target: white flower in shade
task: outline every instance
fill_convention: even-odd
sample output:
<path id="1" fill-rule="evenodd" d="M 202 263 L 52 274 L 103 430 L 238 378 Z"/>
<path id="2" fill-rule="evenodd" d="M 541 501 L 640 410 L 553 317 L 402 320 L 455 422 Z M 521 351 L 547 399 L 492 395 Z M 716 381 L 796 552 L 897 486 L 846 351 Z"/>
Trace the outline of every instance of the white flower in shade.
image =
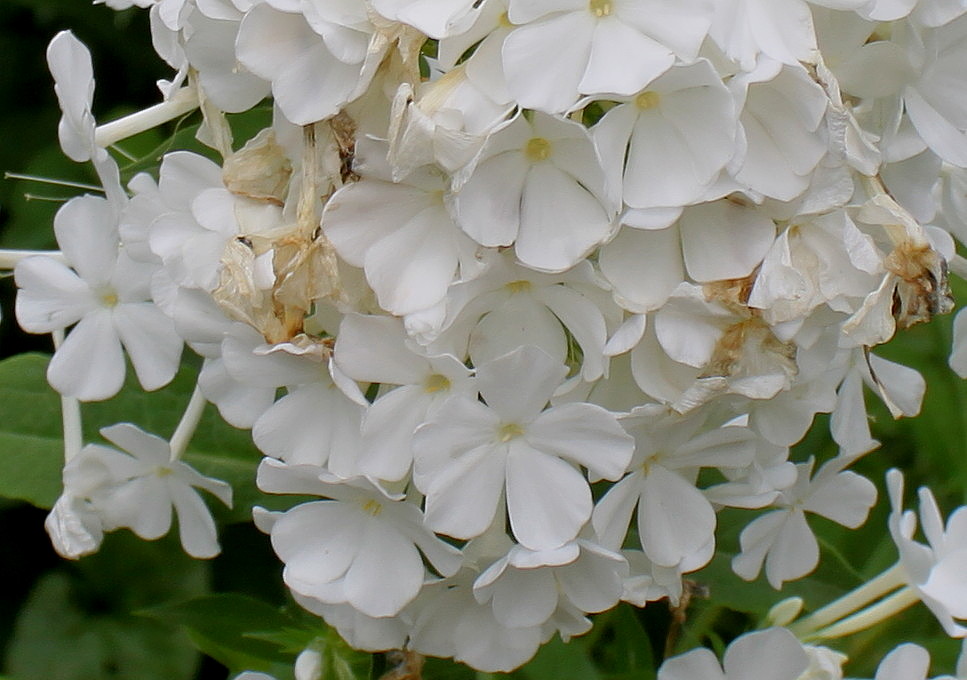
<path id="1" fill-rule="evenodd" d="M 788 630 L 781 628 L 772 628 L 767 630 L 745 634 L 737 638 L 728 646 L 721 665 L 712 652 L 706 649 L 694 650 L 667 660 L 660 666 L 657 680 L 798 680 L 809 666 L 809 659 L 800 642 Z"/>
<path id="2" fill-rule="evenodd" d="M 165 209 L 146 225 L 140 225 L 151 251 L 161 259 L 170 277 L 181 286 L 213 291 L 217 286 L 227 243 L 239 236 L 250 237 L 282 225 L 282 211 L 277 205 L 232 194 L 225 186 L 220 167 L 202 156 L 188 152 L 175 152 L 164 157 L 159 173 L 158 195 Z M 126 229 L 130 233 L 134 225 L 129 224 Z"/>
<path id="3" fill-rule="evenodd" d="M 618 97 L 619 105 L 609 110 L 593 128 L 593 136 L 613 185 L 623 185 L 623 202 L 634 208 L 676 207 L 696 202 L 734 154 L 737 117 L 733 97 L 709 62 L 702 60 L 693 65 L 672 68 L 649 85 L 648 89 L 629 97 Z"/>
<path id="4" fill-rule="evenodd" d="M 67 156 L 76 162 L 91 161 L 108 197 L 116 207 L 122 206 L 126 198 L 120 183 L 120 176 L 117 164 L 104 148 L 95 143 L 95 120 L 92 113 L 94 86 L 93 69 L 90 52 L 70 31 L 61 31 L 50 43 L 47 50 L 47 62 L 55 83 L 55 89 L 62 115 L 58 128 L 58 134 L 62 148 Z"/>
<path id="5" fill-rule="evenodd" d="M 581 376 L 586 381 L 598 380 L 606 370 L 604 351 L 608 329 L 620 324 L 621 312 L 613 303 L 589 263 L 583 261 L 568 271 L 557 274 L 539 273 L 514 263 L 512 253 L 506 251 L 491 261 L 485 273 L 471 281 L 454 285 L 448 293 L 446 315 L 441 328 L 426 348 L 434 353 L 446 352 L 461 357 L 468 355 L 475 366 L 504 355 L 523 345 L 535 345 L 563 363 L 568 360 L 570 342 L 574 342 L 580 347 L 582 356 Z"/>
<path id="6" fill-rule="evenodd" d="M 749 297 L 749 306 L 762 310 L 763 317 L 770 325 L 802 319 L 819 305 L 827 304 L 833 309 L 849 313 L 854 308 L 850 303 L 863 298 L 879 284 L 876 275 L 882 273 L 883 257 L 870 237 L 860 231 L 844 209 L 826 215 L 797 218 L 778 237 L 763 261 Z"/>
<path id="7" fill-rule="evenodd" d="M 439 39 L 464 30 L 472 23 L 485 0 L 420 0 L 372 0 L 373 8 L 383 16 L 389 19 L 410 25 L 434 39 Z"/>
<path id="8" fill-rule="evenodd" d="M 547 641 L 553 633 L 547 626 L 507 627 L 498 622 L 490 603 L 479 604 L 474 597 L 469 570 L 464 570 L 454 578 L 441 583 L 428 585 L 418 602 L 408 646 L 420 653 L 432 656 L 450 657 L 485 672 L 509 672 L 530 660 L 543 642 Z"/>
<path id="9" fill-rule="evenodd" d="M 763 53 L 772 59 L 791 65 L 801 62 L 814 63 L 818 55 L 816 40 L 810 8 L 810 4 L 841 10 L 860 9 L 873 4 L 871 0 L 806 0 L 721 0 L 716 3 L 716 11 L 709 34 L 722 50 L 745 70 L 752 70 L 756 64 L 758 54 Z"/>
<path id="10" fill-rule="evenodd" d="M 151 302 L 148 289 L 154 269 L 131 261 L 119 246 L 114 209 L 106 199 L 84 196 L 70 200 L 57 212 L 54 228 L 58 243 L 70 268 L 62 262 L 46 256 L 31 257 L 21 261 L 14 271 L 19 288 L 16 310 L 19 323 L 28 332 L 47 333 L 76 324 L 48 365 L 48 380 L 59 393 L 86 401 L 107 399 L 116 394 L 123 384 L 125 372 L 124 346 L 144 389 L 158 389 L 171 381 L 178 369 L 182 343 L 170 319 Z"/>
<path id="11" fill-rule="evenodd" d="M 747 277 L 758 266 L 774 242 L 776 226 L 773 220 L 761 209 L 737 197 L 690 206 L 676 214 L 666 223 L 640 228 L 625 214 L 622 228 L 615 239 L 601 248 L 599 259 L 602 273 L 613 286 L 616 301 L 630 311 L 638 313 L 655 310 L 663 306 L 678 286 L 688 277 L 700 283 Z"/>
<path id="12" fill-rule="evenodd" d="M 920 508 L 919 513 L 920 525 L 927 540 L 926 545 L 912 539 L 917 527 L 917 518 L 913 511 L 904 511 L 902 506 L 904 481 L 902 473 L 894 468 L 887 473 L 887 483 L 892 509 L 889 521 L 890 532 L 900 554 L 900 562 L 908 582 L 950 636 L 960 638 L 967 637 L 967 627 L 956 621 L 967 619 L 967 586 L 963 578 L 967 565 L 967 507 L 961 506 L 951 514 L 945 525 L 933 494 L 926 486 L 919 489 Z"/>
<path id="13" fill-rule="evenodd" d="M 169 443 L 126 422 L 101 429 L 102 436 L 121 450 L 93 444 L 87 445 L 64 467 L 65 495 L 83 500 L 89 510 L 100 519 L 104 532 L 126 527 L 142 538 L 152 541 L 164 535 L 170 530 L 173 509 L 178 518 L 181 543 L 187 554 L 197 558 L 210 558 L 219 553 L 215 524 L 197 489 L 205 489 L 230 508 L 232 503 L 232 488 L 224 482 L 204 476 L 185 463 L 171 458 L 171 448 Z"/>
<path id="14" fill-rule="evenodd" d="M 469 369 L 453 355 L 427 356 L 419 352 L 414 342 L 408 341 L 402 323 L 397 319 L 390 317 L 347 315 L 341 323 L 334 353 L 334 361 L 349 378 L 365 382 L 400 386 L 380 395 L 367 410 L 362 425 L 362 438 L 358 463 L 360 473 L 382 480 L 397 481 L 404 478 L 409 471 L 413 460 L 412 439 L 415 429 L 434 415 L 446 399 L 455 394 L 476 395 L 475 385 Z"/>
<path id="15" fill-rule="evenodd" d="M 313 466 L 287 466 L 271 459 L 263 459 L 258 472 L 258 488 L 270 493 L 288 493 L 320 495 L 332 499 L 299 504 L 276 519 L 271 529 L 272 546 L 285 564 L 283 579 L 292 590 L 304 596 L 329 604 L 348 604 L 369 617 L 393 617 L 418 595 L 428 575 L 421 553 L 439 574 L 447 576 L 457 572 L 462 560 L 460 551 L 440 540 L 424 527 L 423 514 L 417 506 L 398 497 L 392 497 L 361 477 L 350 481 L 332 478 L 320 468 Z M 386 565 L 393 565 L 393 578 L 386 578 Z"/>
<path id="16" fill-rule="evenodd" d="M 458 224 L 477 243 L 489 247 L 514 245 L 518 259 L 526 266 L 537 270 L 552 272 L 569 269 L 612 235 L 617 207 L 606 187 L 605 177 L 589 134 L 581 124 L 537 112 L 530 119 L 520 116 L 490 138 L 473 173 L 453 198 Z"/>
<path id="17" fill-rule="evenodd" d="M 579 94 L 634 94 L 670 67 L 677 56 L 686 61 L 693 60 L 708 30 L 712 3 L 700 0 L 571 0 L 564 2 L 509 0 L 508 19 L 519 26 L 506 38 L 502 52 L 509 90 L 522 107 L 556 113 L 566 111 L 577 101 Z"/>
<path id="18" fill-rule="evenodd" d="M 930 656 L 928 651 L 921 646 L 909 643 L 904 643 L 891 650 L 881 661 L 877 668 L 875 680 L 926 680 L 930 664 Z"/>
<path id="19" fill-rule="evenodd" d="M 566 376 L 566 368 L 537 348 L 527 346 L 477 368 L 477 386 L 486 404 L 462 394 L 449 399 L 414 436 L 414 481 L 426 495 L 427 525 L 441 533 L 460 538 L 473 538 L 486 530 L 506 498 L 511 528 L 519 543 L 533 550 L 553 550 L 574 539 L 591 514 L 592 502 L 589 484 L 576 466 L 586 466 L 594 477 L 615 480 L 624 472 L 633 452 L 633 439 L 622 430 L 614 415 L 602 408 L 586 403 L 565 404 L 542 410 Z"/>
<path id="20" fill-rule="evenodd" d="M 744 153 L 738 153 L 732 163 L 738 167 L 732 173 L 736 181 L 763 195 L 783 201 L 791 201 L 809 188 L 811 174 L 828 149 L 820 128 L 829 101 L 823 90 L 809 75 L 804 67 L 786 65 L 763 58 L 753 71 L 735 76 L 730 85 L 741 109 L 740 121 L 746 147 Z"/>
<path id="21" fill-rule="evenodd" d="M 484 571 L 473 583 L 474 596 L 480 604 L 491 603 L 496 621 L 511 629 L 545 624 L 563 603 L 585 613 L 595 613 L 609 609 L 617 603 L 623 592 L 622 581 L 627 572 L 627 564 L 621 556 L 585 540 L 579 539 L 554 550 L 534 551 L 518 545 Z"/>
<path id="22" fill-rule="evenodd" d="M 663 567 L 675 567 L 714 540 L 715 510 L 694 483 L 701 467 L 740 467 L 751 463 L 755 453 L 755 435 L 745 427 L 716 427 L 708 422 L 707 412 L 701 411 L 689 417 L 682 417 L 661 406 L 643 406 L 635 409 L 621 421 L 625 429 L 635 437 L 635 454 L 630 465 L 632 472 L 610 489 L 595 507 L 592 523 L 605 546 L 621 546 L 637 506 L 637 529 L 641 547 L 651 562 Z"/>
<path id="23" fill-rule="evenodd" d="M 471 279 L 480 265 L 475 258 L 477 247 L 455 224 L 444 203 L 445 180 L 437 169 L 430 167 L 414 171 L 402 183 L 391 183 L 388 170 L 379 178 L 368 178 L 343 186 L 327 203 L 322 219 L 322 228 L 341 257 L 354 266 L 363 268 L 382 308 L 396 315 L 404 315 L 434 306 L 444 298 L 450 285 L 456 277 Z"/>
<path id="24" fill-rule="evenodd" d="M 869 480 L 851 471 L 843 469 L 856 458 L 840 456 L 825 463 L 816 474 L 812 475 L 814 460 L 797 465 L 799 475 L 795 484 L 782 492 L 774 505 L 779 508 L 758 517 L 747 525 L 740 536 L 741 552 L 731 560 L 733 571 L 746 580 L 755 580 L 765 562 L 766 576 L 771 586 L 779 590 L 783 582 L 797 579 L 811 572 L 819 562 L 819 545 L 805 518 L 805 512 L 817 514 L 849 528 L 857 528 L 864 523 L 876 499 L 876 488 Z"/>
<path id="25" fill-rule="evenodd" d="M 362 94 L 372 74 L 363 75 L 364 66 L 371 61 L 374 68 L 381 60 L 382 52 L 368 49 L 375 29 L 368 19 L 366 4 L 358 2 L 265 2 L 254 6 L 242 19 L 236 43 L 236 54 L 240 62 L 252 73 L 271 82 L 275 101 L 287 119 L 300 126 L 331 117 L 350 101 Z"/>
<path id="26" fill-rule="evenodd" d="M 213 8 L 210 0 L 191 14 L 187 21 L 190 28 L 185 33 L 184 49 L 188 61 L 198 74 L 198 81 L 206 97 L 221 110 L 232 113 L 249 110 L 270 94 L 270 84 L 264 79 L 253 74 L 236 60 L 235 49 L 242 13 L 232 8 Z"/>
<path id="27" fill-rule="evenodd" d="M 64 491 L 57 500 L 45 520 L 44 525 L 56 553 L 68 559 L 76 559 L 95 552 L 99 549 L 103 540 L 104 530 L 101 518 L 84 498 L 85 492 L 77 488 Z M 90 492 L 96 490 L 101 480 L 95 477 L 87 487 Z"/>

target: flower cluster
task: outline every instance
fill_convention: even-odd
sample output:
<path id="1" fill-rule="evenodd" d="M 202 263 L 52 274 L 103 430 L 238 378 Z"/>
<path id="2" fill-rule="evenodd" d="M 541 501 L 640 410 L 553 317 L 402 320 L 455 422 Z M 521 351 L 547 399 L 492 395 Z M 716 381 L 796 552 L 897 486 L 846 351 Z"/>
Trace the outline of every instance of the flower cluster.
<path id="1" fill-rule="evenodd" d="M 198 392 L 264 452 L 257 483 L 267 493 L 317 496 L 284 512 L 256 511 L 255 522 L 269 534 L 293 596 L 362 650 L 406 648 L 495 672 L 520 666 L 550 637 L 584 634 L 592 612 L 682 595 L 682 576 L 706 565 L 715 553 L 716 512 L 725 507 L 759 510 L 743 532 L 733 569 L 749 581 L 764 573 L 774 588 L 811 572 L 820 557 L 807 514 L 858 528 L 876 499 L 875 486 L 848 467 L 878 445 L 870 434 L 862 386 L 867 385 L 896 416 L 917 414 L 925 385 L 919 374 L 870 352 L 901 329 L 951 310 L 946 272 L 964 272 L 953 238 L 967 238 L 967 5 L 944 0 L 136 0 L 107 0 L 112 8 L 149 7 L 156 51 L 176 70 L 158 107 L 97 127 L 89 55 L 69 32 L 56 36 L 47 53 L 62 108 L 61 143 L 71 159 L 93 162 L 105 192 L 68 201 L 56 216 L 59 255 L 24 258 L 16 267 L 18 321 L 28 332 L 69 332 L 50 363 L 49 383 L 68 400 L 101 400 L 118 393 L 128 357 L 144 389 L 161 388 L 177 371 L 183 344 L 204 358 Z M 61 552 L 73 556 L 96 549 L 102 532 L 124 526 L 149 539 L 166 532 L 174 506 L 187 552 L 206 557 L 216 552 L 212 524 L 192 486 L 228 499 L 225 488 L 179 462 L 195 412 L 171 446 L 126 424 L 103 433 L 131 456 L 93 444 L 75 452 L 64 473 L 65 491 L 48 524 Z M 706 651 L 667 662 L 659 678 L 798 678 L 812 664 L 837 663 L 777 628 L 733 643 L 722 668 Z M 220 163 L 184 150 L 165 154 L 156 177 L 141 173 L 122 188 L 110 144 L 197 107 L 204 117 L 201 138 L 222 156 Z M 818 413 L 828 413 L 840 455 L 821 464 L 788 458 Z M 273 125 L 237 144 L 224 114 L 250 110 L 271 95 Z M 756 672 L 753 645 L 796 648 L 767 674 Z M 961 320 L 951 363 L 967 375 L 967 322 Z M 894 530 L 906 553 L 917 549 L 898 515 Z M 928 599 L 937 573 L 917 585 Z"/>

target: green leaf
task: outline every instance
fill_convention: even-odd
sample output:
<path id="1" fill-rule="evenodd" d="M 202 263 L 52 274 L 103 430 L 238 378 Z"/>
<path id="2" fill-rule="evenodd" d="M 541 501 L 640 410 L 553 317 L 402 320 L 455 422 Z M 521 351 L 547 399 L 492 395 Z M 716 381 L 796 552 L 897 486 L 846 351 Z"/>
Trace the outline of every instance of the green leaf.
<path id="1" fill-rule="evenodd" d="M 557 636 L 540 649 L 535 657 L 513 675 L 530 680 L 547 680 L 552 678 L 556 680 L 599 680 L 601 675 L 590 659 L 587 648 L 580 638 L 573 639 L 568 643 L 564 643 Z"/>
<path id="2" fill-rule="evenodd" d="M 65 564 L 39 578 L 18 617 L 8 654 L 6 670 L 19 680 L 103 680 L 125 678 L 144 680 L 188 680 L 194 676 L 200 657 L 184 637 L 168 624 L 133 616 L 130 609 L 170 599 L 195 596 L 207 590 L 208 564 L 187 558 L 172 540 L 146 543 L 126 532 L 108 537 L 99 553 L 74 564 Z"/>
<path id="3" fill-rule="evenodd" d="M 620 603 L 617 607 L 603 615 L 596 617 L 595 626 L 591 634 L 596 640 L 592 648 L 596 662 L 607 680 L 617 680 L 621 678 L 634 678 L 644 680 L 654 676 L 654 658 L 651 643 L 647 632 L 637 616 L 634 608 L 626 603 Z"/>
<path id="4" fill-rule="evenodd" d="M 234 593 L 212 595 L 141 611 L 141 615 L 179 626 L 186 631 L 197 648 L 225 665 L 233 672 L 248 670 L 268 672 L 280 678 L 291 675 L 291 667 L 295 657 L 291 652 L 284 651 L 276 644 L 259 637 L 265 634 L 298 628 L 298 621 L 273 606 L 251 597 Z"/>
<path id="5" fill-rule="evenodd" d="M 9 498 L 24 500 L 43 508 L 50 508 L 60 493 L 63 450 L 61 430 L 60 399 L 47 384 L 45 375 L 48 358 L 40 354 L 22 354 L 0 362 L 0 413 L 4 414 L 0 422 L 0 495 Z"/>

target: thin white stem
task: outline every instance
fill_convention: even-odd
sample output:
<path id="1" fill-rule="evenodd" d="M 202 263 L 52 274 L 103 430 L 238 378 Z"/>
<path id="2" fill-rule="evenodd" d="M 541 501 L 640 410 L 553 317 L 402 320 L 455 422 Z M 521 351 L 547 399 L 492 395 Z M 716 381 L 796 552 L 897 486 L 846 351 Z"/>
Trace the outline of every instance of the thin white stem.
<path id="1" fill-rule="evenodd" d="M 47 256 L 66 264 L 67 262 L 61 251 L 45 251 L 23 250 L 10 250 L 0 249 L 0 270 L 12 270 L 22 260 L 28 257 L 35 256 Z"/>
<path id="2" fill-rule="evenodd" d="M 61 401 L 64 447 L 64 453 L 65 463 L 70 461 L 83 449 L 83 435 L 81 414 L 79 401 L 75 398 L 61 395 Z M 60 329 L 52 332 L 53 341 L 55 350 L 61 346 L 65 338 L 64 330 Z"/>
<path id="3" fill-rule="evenodd" d="M 815 631 L 831 624 L 857 611 L 903 585 L 905 581 L 903 567 L 898 563 L 868 582 L 808 616 L 790 625 L 789 629 L 801 639 L 807 636 L 811 636 Z"/>
<path id="4" fill-rule="evenodd" d="M 105 191 L 102 187 L 91 184 L 53 178 L 48 178 L 40 176 L 10 172 L 4 172 L 4 179 L 15 179 L 68 187 L 100 192 Z"/>
<path id="5" fill-rule="evenodd" d="M 170 458 L 172 462 L 179 460 L 184 454 L 196 430 L 208 401 L 197 384 L 187 406 L 187 407 L 170 440 L 171 456 Z"/>
<path id="6" fill-rule="evenodd" d="M 809 640 L 838 638 L 865 630 L 895 615 L 911 606 L 920 600 L 919 594 L 912 588 L 908 586 L 872 606 L 829 627 L 816 631 L 809 636 Z"/>
<path id="7" fill-rule="evenodd" d="M 164 102 L 134 113 L 114 121 L 98 126 L 95 132 L 95 143 L 101 147 L 110 147 L 118 142 L 175 119 L 197 108 L 199 104 L 196 89 L 191 87 L 186 87 L 181 89 Z"/>

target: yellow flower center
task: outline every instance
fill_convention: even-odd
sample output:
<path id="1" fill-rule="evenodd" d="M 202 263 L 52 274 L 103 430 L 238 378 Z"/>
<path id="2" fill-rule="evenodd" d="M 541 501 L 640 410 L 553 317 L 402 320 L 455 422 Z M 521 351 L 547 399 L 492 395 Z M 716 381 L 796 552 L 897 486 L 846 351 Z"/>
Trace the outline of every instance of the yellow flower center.
<path id="1" fill-rule="evenodd" d="M 374 517 L 379 516 L 383 509 L 382 505 L 377 501 L 372 499 L 368 499 L 362 506 L 363 511 L 369 514 Z"/>
<path id="2" fill-rule="evenodd" d="M 613 11 L 613 6 L 611 0 L 589 0 L 589 10 L 595 17 L 604 17 L 612 15 Z"/>
<path id="3" fill-rule="evenodd" d="M 498 23 L 499 27 L 506 28 L 511 28 L 515 25 L 509 20 L 508 14 L 505 10 L 498 18 Z"/>
<path id="4" fill-rule="evenodd" d="M 519 425 L 515 423 L 506 423 L 498 431 L 498 441 L 501 443 L 506 443 L 524 434 L 523 428 Z"/>
<path id="5" fill-rule="evenodd" d="M 642 111 L 652 109 L 658 106 L 660 100 L 660 96 L 657 92 L 651 91 L 646 91 L 641 93 L 636 97 L 635 102 L 636 106 Z"/>
<path id="6" fill-rule="evenodd" d="M 106 288 L 99 292 L 100 303 L 106 307 L 111 308 L 117 305 L 119 301 L 117 293 L 111 288 Z"/>
<path id="7" fill-rule="evenodd" d="M 424 390 L 428 393 L 433 393 L 450 389 L 451 384 L 450 380 L 445 376 L 441 374 L 434 374 L 429 376 L 424 383 Z"/>
<path id="8" fill-rule="evenodd" d="M 154 471 L 156 476 L 162 478 L 169 476 L 173 474 L 173 470 L 169 467 L 165 466 L 157 466 Z"/>
<path id="9" fill-rule="evenodd" d="M 505 284 L 505 288 L 514 294 L 524 292 L 530 290 L 532 286 L 531 282 L 526 280 L 517 280 Z"/>
<path id="10" fill-rule="evenodd" d="M 528 141 L 524 148 L 524 153 L 528 160 L 534 163 L 540 162 L 548 159 L 552 152 L 552 144 L 547 140 L 536 136 Z"/>

